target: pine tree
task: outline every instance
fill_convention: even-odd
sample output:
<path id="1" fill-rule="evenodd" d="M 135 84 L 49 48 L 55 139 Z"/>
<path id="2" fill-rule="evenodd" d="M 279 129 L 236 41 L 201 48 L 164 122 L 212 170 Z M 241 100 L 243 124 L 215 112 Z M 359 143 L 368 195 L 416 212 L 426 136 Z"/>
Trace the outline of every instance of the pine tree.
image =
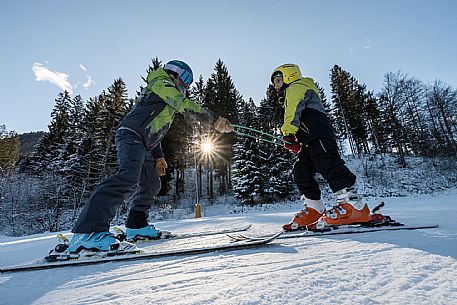
<path id="1" fill-rule="evenodd" d="M 355 154 L 370 153 L 370 148 L 369 139 L 373 137 L 369 135 L 374 131 L 370 129 L 369 120 L 369 116 L 376 114 L 373 104 L 369 105 L 369 101 L 370 95 L 366 88 L 366 84 L 360 84 L 349 72 L 345 71 L 340 67 L 336 65 L 332 68 L 331 75 L 332 101 L 334 107 L 331 111 L 330 116 L 335 124 L 337 138 L 348 140 L 352 153 Z M 368 113 L 371 108 L 372 114 Z"/>
<path id="2" fill-rule="evenodd" d="M 350 129 L 355 143 L 358 154 L 369 153 L 367 115 L 366 107 L 367 99 L 366 86 L 360 84 L 352 77 L 353 86 L 354 84 L 353 93 L 353 97 L 352 102 L 348 108 L 349 110 L 348 114 L 351 118 L 349 122 Z"/>
<path id="3" fill-rule="evenodd" d="M 79 161 L 81 180 L 81 188 L 88 193 L 92 192 L 95 187 L 101 179 L 100 173 L 102 169 L 99 164 L 98 159 L 96 138 L 95 137 L 98 119 L 101 114 L 104 107 L 103 101 L 97 97 L 94 97 L 89 99 L 89 100 L 86 104 L 82 122 L 82 131 L 83 135 L 79 149 L 79 153 L 80 163 Z"/>
<path id="4" fill-rule="evenodd" d="M 43 172 L 51 172 L 58 173 L 64 166 L 64 161 L 62 157 L 65 153 L 65 141 L 69 128 L 69 112 L 71 100 L 69 93 L 65 91 L 59 94 L 55 101 L 56 103 L 51 114 L 51 122 L 48 128 L 48 132 L 46 132 L 36 146 L 29 159 L 25 160 L 25 163 L 20 166 L 20 170 L 34 174 L 39 174 Z"/>
<path id="5" fill-rule="evenodd" d="M 369 139 L 373 145 L 375 149 L 375 153 L 387 153 L 387 137 L 385 125 L 382 120 L 380 111 L 378 107 L 378 101 L 373 92 L 368 92 L 367 94 L 365 107 L 366 111 L 366 118 L 368 127 L 370 131 L 370 135 Z"/>
<path id="6" fill-rule="evenodd" d="M 4 176 L 7 175 L 13 171 L 19 159 L 19 150 L 20 144 L 19 137 L 16 132 L 12 131 L 7 131 L 5 124 L 0 127 L 0 176 Z M 0 193 L 0 199 L 1 197 L 1 191 Z"/>
<path id="7" fill-rule="evenodd" d="M 260 157 L 259 162 L 263 179 L 264 190 L 262 194 L 265 201 L 271 201 L 284 198 L 290 195 L 293 189 L 293 183 L 291 173 L 291 169 L 293 162 L 294 156 L 284 149 L 282 142 L 277 145 L 272 145 L 264 143 L 259 143 L 260 147 L 259 152 Z M 272 85 L 267 88 L 267 97 L 260 102 L 257 118 L 257 128 L 268 133 L 280 136 L 279 131 L 282 124 L 283 124 L 284 110 Z"/>
<path id="8" fill-rule="evenodd" d="M 332 111 L 334 108 L 331 101 L 327 100 L 327 97 L 326 97 L 324 88 L 319 85 L 320 84 L 316 82 L 316 86 L 319 92 L 319 95 L 321 99 L 323 105 L 328 118 L 334 130 L 336 130 L 337 127 L 336 118 L 334 115 L 333 111 Z"/>
<path id="9" fill-rule="evenodd" d="M 73 209 L 75 210 L 82 205 L 87 194 L 88 194 L 86 177 L 87 173 L 87 166 L 85 158 L 86 154 L 85 147 L 85 130 L 86 128 L 84 124 L 86 111 L 85 104 L 81 96 L 77 95 L 72 101 L 69 113 L 69 119 L 70 125 L 68 134 L 65 141 L 66 147 L 66 164 L 64 174 L 67 186 L 67 191 L 71 199 Z"/>
<path id="10" fill-rule="evenodd" d="M 203 106 L 216 113 L 225 117 L 235 124 L 238 123 L 237 104 L 242 97 L 236 89 L 224 63 L 219 59 L 216 64 L 214 70 L 207 82 L 204 90 L 203 99 Z M 230 177 L 229 166 L 229 161 L 232 156 L 232 148 L 235 138 L 233 134 L 222 134 L 218 136 L 218 146 L 222 147 L 215 160 L 215 166 L 220 182 L 219 184 L 220 188 L 219 190 L 222 194 L 228 191 Z"/>
<path id="11" fill-rule="evenodd" d="M 234 197 L 238 199 L 243 203 L 252 205 L 258 197 L 263 196 L 264 179 L 258 166 L 259 155 L 258 148 L 259 143 L 256 141 L 249 138 L 238 136 L 236 142 L 233 147 L 232 176 L 232 186 L 234 193 Z M 256 108 L 252 99 L 250 99 L 247 103 L 241 100 L 237 102 L 240 124 L 247 127 L 254 127 L 255 123 L 255 114 Z"/>
<path id="12" fill-rule="evenodd" d="M 349 129 L 348 121 L 349 117 L 345 108 L 345 105 L 349 104 L 351 99 L 351 90 L 352 86 L 349 73 L 345 71 L 336 64 L 331 71 L 331 80 L 332 102 L 334 106 L 332 110 L 332 115 L 335 119 L 334 122 L 336 123 L 335 130 L 337 138 L 341 140 L 344 139 L 348 139 L 352 152 L 355 153 L 355 149 L 353 143 Z"/>

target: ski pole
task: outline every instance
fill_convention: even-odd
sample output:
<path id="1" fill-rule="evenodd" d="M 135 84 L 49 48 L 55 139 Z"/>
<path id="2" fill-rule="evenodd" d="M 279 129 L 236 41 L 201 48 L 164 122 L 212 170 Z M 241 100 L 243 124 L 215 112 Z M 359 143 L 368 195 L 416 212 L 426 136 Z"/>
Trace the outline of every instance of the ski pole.
<path id="1" fill-rule="evenodd" d="M 244 136 L 255 139 L 266 142 L 276 145 L 282 145 L 275 142 L 268 139 L 263 138 L 249 134 L 239 131 L 235 130 L 234 132 L 239 135 Z"/>
<path id="2" fill-rule="evenodd" d="M 230 125 L 236 129 L 248 130 L 271 138 L 279 141 L 286 144 L 293 144 L 287 141 L 286 141 L 280 137 L 277 136 L 269 133 L 265 132 L 249 127 L 235 124 L 232 124 Z M 249 135 L 245 133 L 238 130 L 235 130 L 235 132 L 241 135 Z M 267 142 L 274 143 L 272 142 L 267 140 L 259 137 L 259 139 L 264 140 Z M 256 138 L 258 137 L 250 136 Z"/>

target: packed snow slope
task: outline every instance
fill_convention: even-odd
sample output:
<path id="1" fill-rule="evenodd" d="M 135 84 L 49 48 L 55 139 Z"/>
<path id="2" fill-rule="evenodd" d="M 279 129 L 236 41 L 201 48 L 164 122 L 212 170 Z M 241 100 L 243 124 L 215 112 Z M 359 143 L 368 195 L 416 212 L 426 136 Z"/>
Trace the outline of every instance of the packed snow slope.
<path id="1" fill-rule="evenodd" d="M 115 262 L 98 265 L 62 268 L 0 275 L 0 304 L 174 304 L 365 304 L 457 304 L 457 190 L 451 190 L 445 194 L 400 198 L 380 198 L 386 202 L 383 212 L 404 223 L 411 225 L 439 224 L 440 228 L 412 231 L 389 231 L 347 235 L 281 240 L 263 248 L 204 254 L 194 256 L 123 262 Z M 276 231 L 301 207 L 298 203 L 239 215 L 229 215 L 158 223 L 159 228 L 183 232 L 190 232 L 248 223 L 254 224 L 248 234 L 257 234 Z M 0 237 L 0 266 L 33 262 L 44 255 L 55 244 L 54 233 L 18 238 Z M 152 251 L 219 243 L 227 241 L 226 236 L 213 236 L 208 238 L 150 242 L 140 245 Z M 368 201 L 372 208 L 379 199 Z"/>

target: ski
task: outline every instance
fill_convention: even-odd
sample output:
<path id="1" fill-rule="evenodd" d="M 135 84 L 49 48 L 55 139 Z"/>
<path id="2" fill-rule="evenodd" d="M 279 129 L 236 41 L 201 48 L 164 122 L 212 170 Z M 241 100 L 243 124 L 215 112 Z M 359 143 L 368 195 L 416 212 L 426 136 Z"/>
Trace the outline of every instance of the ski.
<path id="1" fill-rule="evenodd" d="M 162 235 L 157 239 L 183 239 L 188 238 L 201 237 L 226 234 L 239 232 L 246 231 L 250 229 L 252 225 L 250 224 L 241 226 L 215 230 L 206 230 L 198 232 L 186 233 L 173 233 L 166 231 L 162 231 L 166 233 Z M 126 236 L 125 231 L 118 227 L 114 227 L 113 229 L 117 238 L 121 241 L 125 240 Z M 143 242 L 152 241 L 154 240 L 141 240 Z"/>
<path id="2" fill-rule="evenodd" d="M 297 231 L 285 232 L 280 236 L 276 239 L 290 239 L 294 238 L 315 237 L 333 235 L 354 234 L 374 232 L 385 231 L 410 230 L 429 229 L 438 228 L 440 225 L 427 225 L 423 226 L 395 226 L 373 227 L 364 227 L 362 226 L 354 227 L 349 226 L 332 228 L 326 228 L 321 230 L 315 231 L 304 231 L 297 233 Z M 269 236 L 270 235 L 255 236 L 251 236 L 243 234 L 227 234 L 232 240 L 239 241 L 251 241 L 260 240 Z"/>
<path id="3" fill-rule="evenodd" d="M 321 231 L 306 231 L 298 233 L 294 232 L 287 232 L 279 239 L 285 239 L 306 237 L 321 236 L 335 235 L 352 234 L 366 233 L 373 232 L 386 231 L 409 230 L 430 229 L 439 227 L 439 225 L 412 226 L 411 226 L 404 225 L 402 226 L 392 226 L 370 227 L 365 227 L 361 226 L 357 227 L 352 227 L 348 226 L 339 228 L 340 227 L 332 228 L 328 231 L 323 230 Z"/>
<path id="4" fill-rule="evenodd" d="M 136 236 L 133 241 L 126 242 L 126 234 L 120 227 L 114 227 L 115 236 L 120 242 L 112 245 L 111 246 L 109 251 L 97 251 L 85 250 L 79 253 L 69 253 L 66 251 L 70 242 L 68 238 L 62 234 L 56 235 L 59 242 L 49 253 L 49 255 L 45 257 L 45 261 L 49 263 L 66 261 L 71 260 L 76 260 L 87 257 L 101 258 L 107 256 L 114 256 L 119 255 L 137 253 L 142 251 L 136 247 L 131 247 L 135 244 L 140 243 L 145 243 L 162 239 L 177 239 L 203 237 L 233 232 L 241 232 L 249 229 L 251 224 L 240 227 L 233 227 L 225 229 L 198 232 L 183 234 L 173 234 L 167 231 L 160 231 L 160 233 L 157 237 L 151 238 L 144 238 L 140 236 Z"/>
<path id="5" fill-rule="evenodd" d="M 281 235 L 287 232 L 281 231 L 270 234 L 259 236 L 253 236 L 245 235 L 240 233 L 236 233 L 232 234 L 233 233 L 227 233 L 226 236 L 227 236 L 233 240 L 236 241 L 257 241 L 270 238 L 274 236 Z M 277 238 L 279 239 L 280 237 L 278 236 Z"/>
<path id="6" fill-rule="evenodd" d="M 124 253 L 113 256 L 108 256 L 100 258 L 89 258 L 82 260 L 75 259 L 66 261 L 49 263 L 45 262 L 37 264 L 10 266 L 0 268 L 0 273 L 27 271 L 49 269 L 74 266 L 92 265 L 110 262 L 125 261 L 156 259 L 165 257 L 180 256 L 188 256 L 221 251 L 222 252 L 246 249 L 260 247 L 268 244 L 279 237 L 284 232 L 278 232 L 277 234 L 261 239 L 230 242 L 224 244 L 207 246 L 200 247 L 157 252 L 143 252 L 137 253 L 137 251 Z"/>

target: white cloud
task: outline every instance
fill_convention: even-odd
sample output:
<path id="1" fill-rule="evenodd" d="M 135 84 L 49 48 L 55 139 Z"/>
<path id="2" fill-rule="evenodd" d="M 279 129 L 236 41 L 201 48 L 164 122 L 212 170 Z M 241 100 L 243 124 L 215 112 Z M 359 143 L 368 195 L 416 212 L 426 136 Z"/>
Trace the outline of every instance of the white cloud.
<path id="1" fill-rule="evenodd" d="M 355 53 L 360 51 L 362 52 L 367 51 L 373 47 L 370 38 L 365 38 L 365 42 L 363 43 L 352 45 L 349 48 L 349 53 Z"/>
<path id="2" fill-rule="evenodd" d="M 91 85 L 95 84 L 95 83 L 89 75 L 86 75 L 87 79 L 87 81 L 82 85 L 84 89 L 88 89 Z"/>
<path id="3" fill-rule="evenodd" d="M 68 80 L 69 75 L 64 73 L 49 70 L 46 66 L 45 68 L 41 63 L 34 63 L 32 67 L 32 71 L 34 72 L 36 82 L 37 81 L 46 81 L 58 86 L 60 89 L 68 91 L 71 95 L 73 92 L 73 88 L 71 84 Z"/>
<path id="4" fill-rule="evenodd" d="M 86 73 L 85 72 L 85 76 L 87 79 L 82 85 L 83 88 L 86 89 L 90 88 L 95 83 L 92 79 L 91 76 Z M 87 70 L 85 66 L 81 64 L 79 64 L 79 66 L 82 71 L 87 72 Z M 80 82 L 79 84 L 81 84 Z"/>

